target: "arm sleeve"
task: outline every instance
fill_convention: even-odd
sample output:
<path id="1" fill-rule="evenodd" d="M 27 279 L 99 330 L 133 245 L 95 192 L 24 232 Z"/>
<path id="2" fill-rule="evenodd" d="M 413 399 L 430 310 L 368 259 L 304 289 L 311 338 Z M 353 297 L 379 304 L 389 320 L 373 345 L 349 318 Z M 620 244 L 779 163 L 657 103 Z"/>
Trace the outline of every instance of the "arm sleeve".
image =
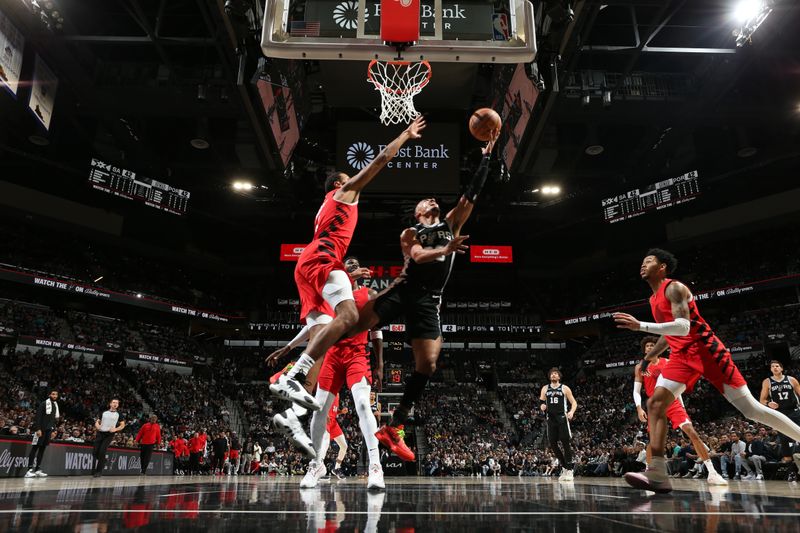
<path id="1" fill-rule="evenodd" d="M 491 154 L 485 154 L 482 159 L 481 162 L 464 194 L 467 200 L 474 204 L 481 192 L 487 178 Z"/>
<path id="2" fill-rule="evenodd" d="M 295 348 L 304 342 L 308 341 L 310 334 L 310 327 L 306 324 L 300 331 L 295 338 L 294 338 L 287 344 L 291 349 Z"/>
<path id="3" fill-rule="evenodd" d="M 640 322 L 640 331 L 661 335 L 680 336 L 685 336 L 689 335 L 690 329 L 690 321 L 684 318 L 678 318 L 670 322 L 660 323 Z"/>
<path id="4" fill-rule="evenodd" d="M 633 396 L 634 402 L 637 407 L 641 407 L 642 399 L 641 392 L 642 386 L 642 382 L 634 381 Z"/>

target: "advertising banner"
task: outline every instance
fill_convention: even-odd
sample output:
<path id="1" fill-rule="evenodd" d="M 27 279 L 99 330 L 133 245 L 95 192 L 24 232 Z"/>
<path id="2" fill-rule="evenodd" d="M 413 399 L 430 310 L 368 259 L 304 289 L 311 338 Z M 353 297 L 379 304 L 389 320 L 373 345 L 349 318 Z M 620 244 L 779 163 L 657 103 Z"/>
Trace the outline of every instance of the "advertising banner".
<path id="1" fill-rule="evenodd" d="M 513 259 L 512 246 L 480 245 L 472 245 L 470 248 L 470 260 L 474 263 L 513 263 Z"/>
<path id="2" fill-rule="evenodd" d="M 34 114 L 47 131 L 49 129 L 55 102 L 55 96 L 58 86 L 58 80 L 53 72 L 37 54 L 35 61 L 33 83 L 29 103 L 29 107 Z"/>
<path id="3" fill-rule="evenodd" d="M 306 245 L 304 244 L 281 244 L 280 251 L 280 261 L 292 261 L 296 262 L 299 258 L 303 251 Z"/>
<path id="4" fill-rule="evenodd" d="M 130 351 L 125 351 L 125 358 L 134 361 L 165 365 L 171 365 L 184 367 L 188 367 L 192 366 L 191 362 L 174 356 L 170 356 L 160 355 L 142 352 Z"/>
<path id="5" fill-rule="evenodd" d="M 30 272 L 11 265 L 1 264 L 0 269 L 0 280 L 3 280 L 38 286 L 50 289 L 82 295 L 119 303 L 133 305 L 158 311 L 189 316 L 195 318 L 224 323 L 243 319 L 244 317 L 225 315 L 202 310 L 182 305 L 156 300 L 143 296 L 121 293 L 107 289 L 77 282 L 72 280 L 61 279 L 53 275 L 35 272 Z"/>
<path id="6" fill-rule="evenodd" d="M 460 159 L 460 135 L 459 126 L 453 123 L 429 123 L 420 139 L 407 142 L 369 185 L 369 193 L 385 193 L 422 194 L 429 196 L 433 194 L 455 194 L 459 193 Z M 395 138 L 405 129 L 405 125 L 387 127 L 377 122 L 355 122 L 339 121 L 337 135 L 337 168 L 352 177 L 365 167 Z"/>
<path id="7" fill-rule="evenodd" d="M 41 469 L 50 476 L 90 476 L 93 463 L 93 443 L 82 444 L 62 442 L 53 442 L 46 449 Z M 0 477 L 23 477 L 28 468 L 28 457 L 31 447 L 31 440 L 0 439 Z M 110 447 L 106 453 L 107 461 L 103 475 L 124 476 L 138 476 L 141 472 L 141 463 L 138 449 L 131 449 Z M 148 466 L 148 475 L 173 475 L 173 452 L 154 451 Z"/>
<path id="8" fill-rule="evenodd" d="M 492 3 L 472 0 L 463 1 L 442 0 L 442 36 L 444 40 L 492 40 L 494 36 L 494 7 Z M 355 38 L 357 34 L 358 16 L 358 0 L 306 0 L 303 24 L 314 28 L 314 36 Z M 366 0 L 365 9 L 365 35 L 376 36 L 380 35 L 381 5 L 380 0 Z M 434 0 L 422 0 L 420 4 L 420 36 L 434 36 L 434 23 L 435 17 Z"/>
<path id="9" fill-rule="evenodd" d="M 17 340 L 18 347 L 45 348 L 75 352 L 102 355 L 104 350 L 102 347 L 54 340 L 27 336 L 20 336 Z"/>
<path id="10" fill-rule="evenodd" d="M 24 37 L 4 14 L 0 11 L 0 85 L 5 86 L 13 95 L 17 94 L 23 58 L 24 41 Z"/>

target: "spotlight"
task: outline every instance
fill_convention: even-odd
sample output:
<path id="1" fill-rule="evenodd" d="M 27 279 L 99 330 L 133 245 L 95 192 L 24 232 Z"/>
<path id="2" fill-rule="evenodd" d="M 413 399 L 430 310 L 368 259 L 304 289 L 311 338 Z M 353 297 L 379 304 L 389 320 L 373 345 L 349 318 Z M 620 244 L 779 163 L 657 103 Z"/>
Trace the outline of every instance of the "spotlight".
<path id="1" fill-rule="evenodd" d="M 103 279 L 104 277 L 105 276 L 100 276 L 93 281 L 96 283 Z"/>
<path id="2" fill-rule="evenodd" d="M 137 293 L 136 296 L 136 298 L 140 298 L 140 299 L 144 296 L 140 293 Z"/>
<path id="3" fill-rule="evenodd" d="M 733 16 L 736 21 L 740 23 L 744 23 L 758 15 L 764 4 L 763 0 L 741 0 L 734 9 Z"/>
<path id="4" fill-rule="evenodd" d="M 551 185 L 547 185 L 549 186 L 543 186 L 541 189 L 542 194 L 549 195 L 555 195 L 559 194 L 561 190 L 559 186 Z"/>
<path id="5" fill-rule="evenodd" d="M 237 191 L 249 191 L 253 189 L 254 187 L 252 183 L 244 181 L 235 181 L 232 186 Z"/>

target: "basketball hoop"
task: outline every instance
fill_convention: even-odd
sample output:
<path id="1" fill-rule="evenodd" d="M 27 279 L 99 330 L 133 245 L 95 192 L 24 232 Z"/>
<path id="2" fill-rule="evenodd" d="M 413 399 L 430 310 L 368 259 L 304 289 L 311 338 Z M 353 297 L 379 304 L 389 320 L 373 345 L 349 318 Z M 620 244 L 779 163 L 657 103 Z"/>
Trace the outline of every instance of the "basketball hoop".
<path id="1" fill-rule="evenodd" d="M 368 66 L 368 81 L 372 83 L 381 96 L 381 109 L 380 120 L 384 125 L 397 124 L 402 122 L 409 123 L 419 115 L 414 106 L 413 99 L 430 81 L 432 73 L 431 67 L 428 61 L 413 62 L 401 61 L 381 61 L 373 59 Z"/>

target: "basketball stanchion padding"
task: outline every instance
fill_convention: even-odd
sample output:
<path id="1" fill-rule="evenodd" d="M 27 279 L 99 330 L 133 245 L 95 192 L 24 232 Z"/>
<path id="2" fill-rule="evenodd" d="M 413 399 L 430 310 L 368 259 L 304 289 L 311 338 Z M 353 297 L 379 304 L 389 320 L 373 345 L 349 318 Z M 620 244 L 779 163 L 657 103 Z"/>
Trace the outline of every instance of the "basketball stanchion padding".
<path id="1" fill-rule="evenodd" d="M 420 0 L 381 0 L 381 16 L 380 39 L 386 43 L 413 43 L 419 41 L 420 31 Z"/>

